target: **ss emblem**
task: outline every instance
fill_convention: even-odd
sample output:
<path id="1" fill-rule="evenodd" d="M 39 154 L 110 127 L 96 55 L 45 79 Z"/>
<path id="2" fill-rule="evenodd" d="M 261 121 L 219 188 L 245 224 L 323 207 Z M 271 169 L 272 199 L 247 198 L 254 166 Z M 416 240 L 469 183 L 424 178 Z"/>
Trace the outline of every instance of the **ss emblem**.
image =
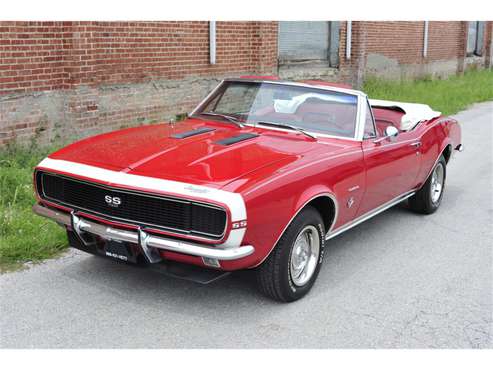
<path id="1" fill-rule="evenodd" d="M 119 197 L 113 197 L 109 195 L 106 195 L 105 198 L 105 202 L 110 206 L 114 207 L 118 207 L 121 203 L 121 198 Z"/>

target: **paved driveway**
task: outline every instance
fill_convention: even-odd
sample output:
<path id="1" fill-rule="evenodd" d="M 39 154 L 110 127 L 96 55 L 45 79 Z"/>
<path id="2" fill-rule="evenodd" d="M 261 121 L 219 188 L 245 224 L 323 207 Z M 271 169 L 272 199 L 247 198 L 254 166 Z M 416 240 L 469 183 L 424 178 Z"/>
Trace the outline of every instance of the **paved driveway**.
<path id="1" fill-rule="evenodd" d="M 324 265 L 312 292 L 303 300 L 290 304 L 277 304 L 258 294 L 248 274 L 241 273 L 209 286 L 201 286 L 183 281 L 168 279 L 158 274 L 129 267 L 73 251 L 61 258 L 18 272 L 0 275 L 1 347 L 232 347 L 247 348 L 300 347 L 440 347 L 465 348 L 492 347 L 492 309 L 493 305 L 492 268 L 492 188 L 492 150 L 493 102 L 480 104 L 458 116 L 463 124 L 465 152 L 457 155 L 449 166 L 447 187 L 441 208 L 436 214 L 426 217 L 410 213 L 402 206 L 398 206 L 330 241 Z"/>

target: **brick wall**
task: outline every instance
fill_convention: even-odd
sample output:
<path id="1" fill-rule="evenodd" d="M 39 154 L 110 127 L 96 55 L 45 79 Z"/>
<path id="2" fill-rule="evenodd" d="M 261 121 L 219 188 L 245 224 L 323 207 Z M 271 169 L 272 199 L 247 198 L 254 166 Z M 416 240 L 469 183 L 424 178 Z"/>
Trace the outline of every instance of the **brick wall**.
<path id="1" fill-rule="evenodd" d="M 346 59 L 346 22 L 340 22 L 339 49 L 339 68 L 330 68 L 327 63 L 301 64 L 282 71 L 278 65 L 278 22 L 217 22 L 216 45 L 217 49 L 216 64 L 209 64 L 209 23 L 200 21 L 192 22 L 175 22 L 0 22 L 0 146 L 14 140 L 25 141 L 32 139 L 44 143 L 60 137 L 74 138 L 128 126 L 162 121 L 191 110 L 222 78 L 247 74 L 278 74 L 287 79 L 305 79 L 316 78 L 350 83 L 358 88 L 369 73 L 394 78 L 434 75 L 446 75 L 463 71 L 471 65 L 491 65 L 493 22 L 487 22 L 485 38 L 485 57 L 465 57 L 467 22 L 429 22 L 428 55 L 423 57 L 424 22 L 352 22 L 351 59 Z"/>
<path id="2" fill-rule="evenodd" d="M 429 22 L 428 51 L 427 60 L 446 60 L 463 57 L 465 53 L 466 29 L 465 22 L 440 22 L 437 21 L 433 22 Z"/>
<path id="3" fill-rule="evenodd" d="M 160 79 L 181 79 L 192 75 L 197 76 L 235 72 L 271 71 L 276 67 L 277 51 L 277 22 L 217 22 L 217 56 L 215 65 L 209 64 L 209 22 L 192 22 L 0 22 L 0 94 L 31 91 L 51 90 L 71 87 L 82 84 L 134 83 Z"/>
<path id="4" fill-rule="evenodd" d="M 189 111 L 224 77 L 258 73 L 274 74 L 277 67 L 277 22 L 216 22 L 216 65 L 209 64 L 209 22 L 0 22 L 0 144 L 15 140 L 23 141 L 34 136 L 43 143 L 58 137 L 76 137 L 127 126 L 165 120 Z"/>
<path id="5" fill-rule="evenodd" d="M 0 94 L 4 94 L 22 91 L 43 91 L 64 88 L 65 72 L 64 60 L 65 40 L 63 22 L 0 22 Z"/>
<path id="6" fill-rule="evenodd" d="M 373 54 L 380 54 L 400 64 L 409 64 L 422 62 L 422 56 L 424 32 L 424 22 L 364 22 L 364 28 L 366 32 L 366 52 L 368 55 Z"/>
<path id="7" fill-rule="evenodd" d="M 467 28 L 466 22 L 429 22 L 428 29 L 428 38 L 427 57 L 423 55 L 424 43 L 425 24 L 422 20 L 418 22 L 358 22 L 356 29 L 361 29 L 364 36 L 360 43 L 356 39 L 355 52 L 364 55 L 358 66 L 363 68 L 366 74 L 373 74 L 385 77 L 396 78 L 418 77 L 425 75 L 432 75 L 445 76 L 464 70 L 465 45 Z"/>

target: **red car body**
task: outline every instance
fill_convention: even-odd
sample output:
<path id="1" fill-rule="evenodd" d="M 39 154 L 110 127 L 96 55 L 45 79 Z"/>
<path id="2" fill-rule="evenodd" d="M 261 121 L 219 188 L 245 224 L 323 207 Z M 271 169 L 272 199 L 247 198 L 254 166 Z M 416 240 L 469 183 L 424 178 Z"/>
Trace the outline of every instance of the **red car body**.
<path id="1" fill-rule="evenodd" d="M 168 230 L 147 228 L 145 233 L 182 243 L 191 243 L 211 249 L 225 249 L 251 245 L 252 251 L 240 258 L 218 259 L 215 268 L 227 271 L 253 268 L 260 265 L 269 255 L 293 218 L 309 203 L 317 208 L 323 216 L 327 240 L 408 197 L 423 185 L 441 154 L 448 161 L 455 149 L 461 149 L 460 125 L 453 119 L 439 115 L 431 119 L 421 120 L 412 130 L 402 131 L 394 138 L 381 140 L 318 136 L 316 140 L 299 132 L 258 126 L 240 127 L 213 119 L 190 117 L 175 125 L 166 123 L 126 129 L 91 137 L 72 144 L 52 154 L 37 167 L 36 171 L 59 174 L 117 189 L 128 189 L 160 196 L 178 197 L 223 207 L 227 212 L 226 232 L 218 239 L 210 239 L 204 236 L 186 235 Z M 139 226 L 63 205 L 38 195 L 37 213 L 41 207 L 67 215 L 75 211 L 78 217 L 118 230 L 136 230 Z M 404 113 L 398 109 L 381 106 L 372 106 L 376 129 L 382 137 L 386 125 L 398 126 Z M 178 252 L 172 249 L 157 250 L 163 259 L 207 267 L 213 266 L 200 256 Z M 258 136 L 227 146 L 217 144 L 223 139 L 251 133 Z M 204 127 L 215 130 L 177 140 L 173 135 Z M 334 86 L 310 81 L 299 85 L 313 88 L 346 90 L 345 86 Z M 266 83 L 285 83 L 277 80 L 253 78 Z M 66 224 L 69 231 L 74 224 Z M 357 92 L 363 100 L 366 96 Z"/>

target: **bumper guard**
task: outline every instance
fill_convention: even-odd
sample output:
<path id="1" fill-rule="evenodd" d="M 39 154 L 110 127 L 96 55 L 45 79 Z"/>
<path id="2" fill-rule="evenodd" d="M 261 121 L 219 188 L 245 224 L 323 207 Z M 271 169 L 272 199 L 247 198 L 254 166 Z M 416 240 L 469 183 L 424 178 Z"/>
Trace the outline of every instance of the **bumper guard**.
<path id="1" fill-rule="evenodd" d="M 254 251 L 254 247 L 250 245 L 240 246 L 232 248 L 209 247 L 204 245 L 176 240 L 155 236 L 147 233 L 141 229 L 137 231 L 131 231 L 107 226 L 84 219 L 78 216 L 73 212 L 71 214 L 55 210 L 44 206 L 40 204 L 33 205 L 33 212 L 39 215 L 53 220 L 60 224 L 67 226 L 71 226 L 83 242 L 84 239 L 80 236 L 84 232 L 97 235 L 105 239 L 115 240 L 129 242 L 137 244 L 141 246 L 144 253 L 151 263 L 158 263 L 161 259 L 158 252 L 157 254 L 155 249 L 174 252 L 206 258 L 221 260 L 236 260 L 251 255 Z"/>

